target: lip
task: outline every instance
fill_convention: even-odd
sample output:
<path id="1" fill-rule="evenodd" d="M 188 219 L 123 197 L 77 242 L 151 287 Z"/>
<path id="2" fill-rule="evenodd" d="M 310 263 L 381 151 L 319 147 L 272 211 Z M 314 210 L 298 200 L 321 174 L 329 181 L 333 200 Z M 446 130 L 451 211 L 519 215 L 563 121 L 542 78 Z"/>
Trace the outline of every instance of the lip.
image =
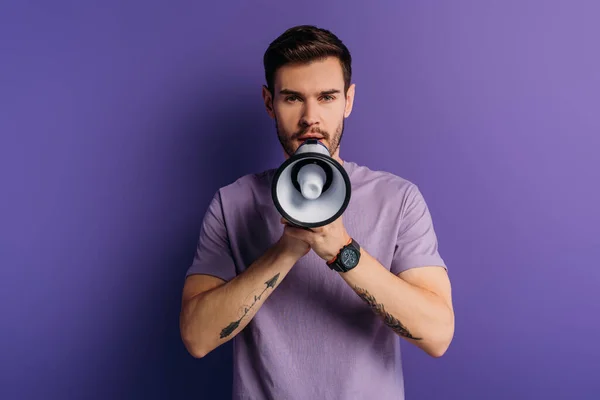
<path id="1" fill-rule="evenodd" d="M 323 139 L 323 137 L 314 135 L 304 135 L 306 136 L 302 136 L 297 140 L 304 141 L 310 139 L 324 140 Z"/>

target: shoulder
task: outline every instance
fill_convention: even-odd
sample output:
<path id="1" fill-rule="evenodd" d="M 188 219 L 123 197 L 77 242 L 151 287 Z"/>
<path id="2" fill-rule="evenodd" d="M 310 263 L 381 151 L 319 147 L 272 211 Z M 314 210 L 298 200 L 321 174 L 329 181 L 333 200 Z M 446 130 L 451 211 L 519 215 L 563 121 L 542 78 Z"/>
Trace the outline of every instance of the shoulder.
<path id="1" fill-rule="evenodd" d="M 380 170 L 376 170 L 363 165 L 359 165 L 355 163 L 349 163 L 354 201 L 364 206 L 368 204 L 369 209 L 377 210 L 378 214 L 387 216 L 387 220 L 400 222 L 406 221 L 406 217 L 410 215 L 425 214 L 428 208 L 427 204 L 418 184 L 406 178 L 392 172 Z"/>
<path id="2" fill-rule="evenodd" d="M 385 197 L 392 197 L 397 199 L 397 196 L 408 198 L 420 194 L 417 184 L 408 179 L 394 173 L 387 171 L 373 169 L 365 165 L 360 165 L 354 162 L 348 162 L 348 168 L 351 172 L 352 182 L 358 188 L 372 190 L 373 194 L 390 195 Z"/>
<path id="3" fill-rule="evenodd" d="M 263 197 L 265 193 L 270 193 L 270 183 L 275 171 L 274 168 L 259 172 L 246 174 L 225 185 L 220 187 L 218 191 L 219 196 L 222 203 L 227 203 L 248 202 L 249 199 L 253 199 L 258 200 L 258 198 Z"/>

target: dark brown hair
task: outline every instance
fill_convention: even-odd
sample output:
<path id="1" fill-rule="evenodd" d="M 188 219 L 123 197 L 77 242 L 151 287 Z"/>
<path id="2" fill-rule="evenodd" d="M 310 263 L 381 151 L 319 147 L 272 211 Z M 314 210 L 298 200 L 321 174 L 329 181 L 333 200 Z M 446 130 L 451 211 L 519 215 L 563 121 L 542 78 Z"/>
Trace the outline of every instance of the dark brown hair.
<path id="1" fill-rule="evenodd" d="M 274 79 L 277 69 L 284 65 L 291 63 L 306 63 L 332 56 L 337 57 L 340 61 L 342 68 L 345 85 L 344 91 L 344 95 L 350 85 L 352 72 L 350 52 L 338 37 L 329 31 L 310 25 L 300 25 L 287 30 L 272 42 L 264 54 L 263 61 L 267 86 L 272 94 L 274 90 Z"/>

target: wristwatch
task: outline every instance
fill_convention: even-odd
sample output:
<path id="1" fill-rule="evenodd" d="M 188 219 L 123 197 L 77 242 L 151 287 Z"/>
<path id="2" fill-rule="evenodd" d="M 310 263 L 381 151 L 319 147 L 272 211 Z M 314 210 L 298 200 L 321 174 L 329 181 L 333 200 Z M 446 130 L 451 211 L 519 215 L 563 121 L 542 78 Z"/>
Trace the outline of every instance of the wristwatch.
<path id="1" fill-rule="evenodd" d="M 331 261 L 327 261 L 327 265 L 333 270 L 340 272 L 346 272 L 352 269 L 358 265 L 360 258 L 360 246 L 352 237 L 349 241 L 339 252 Z"/>

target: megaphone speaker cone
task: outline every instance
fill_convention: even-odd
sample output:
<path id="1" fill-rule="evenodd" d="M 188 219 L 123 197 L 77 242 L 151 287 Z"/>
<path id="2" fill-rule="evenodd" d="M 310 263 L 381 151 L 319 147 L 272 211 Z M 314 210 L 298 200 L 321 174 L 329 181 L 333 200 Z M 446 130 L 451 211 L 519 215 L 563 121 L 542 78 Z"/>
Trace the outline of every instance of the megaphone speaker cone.
<path id="1" fill-rule="evenodd" d="M 300 227 L 311 228 L 327 225 L 341 216 L 349 204 L 351 193 L 351 186 L 349 178 L 343 166 L 322 150 L 310 151 L 296 151 L 293 156 L 289 158 L 277 169 L 272 182 L 272 196 L 275 206 L 282 216 L 293 224 Z"/>
<path id="2" fill-rule="evenodd" d="M 311 200 L 317 199 L 321 195 L 326 179 L 326 174 L 322 167 L 321 167 L 315 163 L 307 164 L 301 167 L 298 172 L 297 179 L 302 194 L 306 199 Z"/>

